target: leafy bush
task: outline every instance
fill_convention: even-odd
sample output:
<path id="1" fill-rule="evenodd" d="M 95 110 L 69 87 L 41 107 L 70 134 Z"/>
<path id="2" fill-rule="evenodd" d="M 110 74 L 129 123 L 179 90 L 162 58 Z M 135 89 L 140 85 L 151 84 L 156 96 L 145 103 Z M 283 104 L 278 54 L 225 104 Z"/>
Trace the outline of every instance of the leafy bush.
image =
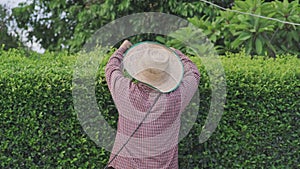
<path id="1" fill-rule="evenodd" d="M 300 153 L 299 149 L 300 145 L 298 137 L 300 132 L 299 126 L 300 110 L 300 90 L 299 86 L 300 78 L 299 64 L 300 60 L 294 57 L 282 56 L 276 59 L 268 59 L 264 57 L 256 57 L 252 59 L 244 53 L 238 54 L 227 54 L 226 57 L 222 57 L 222 62 L 226 73 L 227 95 L 225 109 L 224 113 L 216 131 L 208 141 L 199 145 L 198 137 L 207 114 L 210 102 L 209 94 L 210 88 L 207 81 L 208 77 L 205 73 L 202 73 L 202 81 L 200 83 L 199 90 L 201 98 L 200 108 L 198 118 L 198 122 L 188 136 L 180 144 L 180 154 L 181 168 L 297 168 L 299 167 Z M 194 59 L 197 64 L 202 64 L 198 61 Z M 202 72 L 205 68 L 201 67 Z"/>
<path id="2" fill-rule="evenodd" d="M 281 23 L 277 21 L 256 17 L 245 14 L 241 14 L 228 11 L 220 11 L 217 16 L 212 19 L 207 15 L 201 16 L 195 16 L 189 19 L 190 22 L 197 27 L 203 30 L 203 32 L 215 45 L 220 54 L 224 54 L 226 51 L 239 52 L 242 47 L 246 49 L 246 54 L 257 55 L 266 55 L 274 57 L 277 55 L 281 55 L 285 53 L 295 54 L 300 56 L 299 49 L 300 40 L 299 38 L 300 30 L 299 26 Z M 278 1 L 268 2 L 264 2 L 261 0 L 249 0 L 243 1 L 237 0 L 232 7 L 232 10 L 249 13 L 256 15 L 261 15 L 267 17 L 271 17 L 279 20 L 296 23 L 300 23 L 300 9 L 299 0 L 288 2 L 287 0 L 283 0 L 283 2 Z M 189 33 L 188 31 L 182 31 L 178 33 L 184 35 Z"/>
<path id="3" fill-rule="evenodd" d="M 14 48 L 21 47 L 21 42 L 19 37 L 15 37 L 9 30 L 9 26 L 8 26 L 10 22 L 9 13 L 7 7 L 0 4 L 0 40 L 0 48 L 7 50 L 10 48 Z"/>
<path id="4" fill-rule="evenodd" d="M 267 59 L 263 57 L 259 57 L 252 59 L 242 54 L 227 54 L 227 57 L 220 57 L 225 69 L 227 84 L 227 100 L 224 114 L 216 131 L 207 142 L 200 144 L 198 137 L 208 111 L 210 102 L 210 87 L 208 77 L 200 60 L 196 58 L 192 58 L 199 67 L 202 75 L 199 89 L 201 100 L 198 119 L 188 136 L 181 141 L 179 147 L 179 158 L 180 168 L 295 168 L 299 167 L 300 154 L 299 149 L 299 139 L 300 127 L 298 122 L 300 117 L 299 86 L 300 80 L 299 59 L 289 56 L 280 57 L 276 59 Z M 43 55 L 35 54 L 25 57 L 23 52 L 13 50 L 0 53 L 0 106 L 0 164 L 1 168 L 103 168 L 110 154 L 102 148 L 97 146 L 83 131 L 73 107 L 72 86 L 73 67 L 77 56 L 68 56 L 61 54 L 47 53 Z M 111 125 L 115 127 L 116 111 L 102 75 L 96 80 L 98 104 Z"/>
<path id="5" fill-rule="evenodd" d="M 23 4 L 13 9 L 13 16 L 16 20 L 18 27 L 29 31 L 28 32 L 28 40 L 31 41 L 36 39 L 41 45 L 44 48 L 51 51 L 59 51 L 62 49 L 67 49 L 70 51 L 79 51 L 90 37 L 99 29 L 106 24 L 118 18 L 131 14 L 143 12 L 161 12 L 173 14 L 184 18 L 189 17 L 203 15 L 208 15 L 212 18 L 218 14 L 218 11 L 211 6 L 197 0 L 170 0 L 166 1 L 154 0 L 107 0 L 103 1 L 87 0 L 75 1 L 43 0 L 36 0 L 36 1 Z M 219 1 L 211 0 L 225 7 L 230 6 L 233 0 L 225 0 L 221 2 Z M 40 13 L 41 17 L 36 17 L 36 13 Z M 30 26 L 32 29 L 28 30 Z"/>
<path id="6" fill-rule="evenodd" d="M 72 86 L 72 70 L 75 58 L 71 56 L 65 57 L 64 54 L 57 55 L 48 53 L 42 56 L 35 54 L 29 57 L 24 57 L 22 52 L 14 51 L 0 54 L 0 68 L 1 72 L 0 77 L 0 89 L 1 93 L 0 98 L 0 117 L 1 121 L 0 134 L 0 168 L 63 168 L 67 167 L 76 168 L 94 168 L 103 166 L 107 159 L 108 153 L 90 141 L 83 131 L 73 110 L 73 104 L 71 88 Z"/>

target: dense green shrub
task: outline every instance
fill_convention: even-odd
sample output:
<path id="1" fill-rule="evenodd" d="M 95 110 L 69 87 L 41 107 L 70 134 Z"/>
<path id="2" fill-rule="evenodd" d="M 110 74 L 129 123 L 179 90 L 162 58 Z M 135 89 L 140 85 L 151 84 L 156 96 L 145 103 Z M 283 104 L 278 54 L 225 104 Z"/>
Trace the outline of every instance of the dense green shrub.
<path id="1" fill-rule="evenodd" d="M 197 122 L 187 137 L 180 142 L 179 157 L 180 168 L 299 168 L 300 154 L 299 150 L 300 144 L 299 139 L 300 127 L 299 122 L 300 114 L 299 89 L 300 79 L 299 59 L 287 56 L 275 60 L 259 57 L 252 59 L 242 54 L 227 54 L 227 57 L 220 57 L 225 69 L 227 84 L 227 100 L 224 114 L 216 131 L 207 142 L 200 144 L 198 137 L 208 111 L 210 102 L 210 88 L 208 78 L 205 72 L 205 68 L 197 58 L 193 58 L 199 67 L 202 76 L 199 88 L 201 103 Z M 23 57 L 24 53 L 18 51 L 0 52 L 0 55 L 0 139 L 0 168 L 103 168 L 108 159 L 109 153 L 94 143 L 84 132 L 81 127 L 74 111 L 72 95 L 72 86 L 73 66 L 77 56 L 65 56 L 65 54 L 58 54 L 47 53 L 43 55 L 33 54 L 28 57 Z M 96 81 L 99 107 L 104 108 L 103 112 L 111 125 L 115 127 L 116 112 L 104 81 L 100 79 Z M 99 91 L 107 93 L 99 95 Z"/>
<path id="2" fill-rule="evenodd" d="M 274 57 L 277 55 L 281 55 L 285 53 L 295 54 L 300 56 L 299 49 L 300 40 L 299 36 L 300 32 L 300 26 L 282 23 L 275 20 L 280 20 L 300 24 L 300 9 L 299 0 L 288 2 L 287 0 L 279 1 L 265 2 L 262 0 L 248 0 L 244 1 L 236 0 L 231 10 L 274 18 L 274 20 L 267 19 L 249 15 L 250 14 L 242 14 L 230 11 L 221 11 L 217 12 L 218 15 L 212 19 L 209 15 L 198 16 L 196 15 L 188 20 L 193 24 L 193 25 L 201 29 L 205 35 L 209 38 L 211 42 L 215 44 L 216 48 L 220 54 L 224 54 L 225 51 L 238 52 L 241 47 L 245 48 L 247 54 L 256 55 L 266 55 Z M 178 36 L 182 35 L 186 36 L 190 32 L 183 30 L 178 32 Z M 173 42 L 171 39 L 169 43 Z"/>
<path id="3" fill-rule="evenodd" d="M 1 121 L 0 134 L 0 168 L 63 168 L 67 167 L 76 168 L 95 168 L 95 166 L 103 166 L 108 154 L 101 148 L 97 147 L 83 132 L 75 114 L 74 115 L 71 90 L 72 80 L 72 70 L 75 57 L 66 57 L 53 54 L 37 55 L 28 58 L 22 56 L 22 53 L 11 51 L 0 56 L 0 68 L 1 72 L 0 77 L 0 89 L 1 93 L 0 98 L 0 117 Z"/>
<path id="4" fill-rule="evenodd" d="M 283 57 L 276 59 L 268 59 L 261 57 L 252 58 L 241 54 L 227 54 L 227 57 L 222 57 L 222 62 L 225 69 L 227 86 L 227 97 L 224 113 L 216 131 L 208 141 L 203 144 L 199 144 L 196 139 L 195 135 L 199 135 L 202 127 L 203 121 L 206 116 L 209 103 L 209 95 L 210 88 L 205 85 L 207 77 L 202 72 L 202 81 L 199 87 L 203 108 L 200 104 L 199 119 L 199 123 L 195 124 L 193 129 L 181 144 L 180 152 L 182 168 L 186 164 L 190 165 L 189 169 L 197 166 L 199 168 L 298 168 L 300 157 L 300 144 L 299 140 L 300 126 L 299 122 L 300 116 L 300 82 L 299 59 L 287 57 Z"/>
<path id="5" fill-rule="evenodd" d="M 90 37 L 99 29 L 108 23 L 118 18 L 135 13 L 148 12 L 160 12 L 172 14 L 183 18 L 204 15 L 209 15 L 212 19 L 218 14 L 218 10 L 214 10 L 215 8 L 197 0 L 170 0 L 166 1 L 156 0 L 104 0 L 98 1 L 92 0 L 70 1 L 48 0 L 36 0 L 33 2 L 29 2 L 13 9 L 13 15 L 17 23 L 19 28 L 23 28 L 27 30 L 28 26 L 33 29 L 28 30 L 28 41 L 37 39 L 43 48 L 53 51 L 60 51 L 62 48 L 71 51 L 79 51 Z M 216 3 L 224 7 L 230 6 L 233 0 L 224 0 L 220 1 L 214 0 L 207 0 Z M 43 17 L 36 17 L 36 13 L 38 13 Z M 51 29 L 47 29 L 50 25 Z"/>

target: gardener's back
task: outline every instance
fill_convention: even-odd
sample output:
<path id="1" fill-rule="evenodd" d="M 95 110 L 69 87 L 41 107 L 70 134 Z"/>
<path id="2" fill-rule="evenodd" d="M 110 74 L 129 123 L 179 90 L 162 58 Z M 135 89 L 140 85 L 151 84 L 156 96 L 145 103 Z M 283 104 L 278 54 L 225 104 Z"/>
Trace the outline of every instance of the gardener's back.
<path id="1" fill-rule="evenodd" d="M 106 68 L 106 75 L 107 83 L 119 113 L 117 133 L 110 160 L 109 165 L 116 169 L 150 169 L 148 168 L 158 169 L 167 168 L 174 169 L 178 168 L 178 140 L 180 125 L 180 117 L 182 112 L 194 94 L 197 89 L 200 76 L 197 67 L 184 55 L 180 51 L 176 50 L 177 56 L 172 54 L 173 51 L 166 51 L 172 53 L 159 53 L 159 55 L 170 55 L 165 58 L 159 56 L 158 61 L 155 54 L 141 52 L 137 47 L 138 60 L 136 60 L 133 52 L 129 50 L 123 62 L 123 57 L 124 53 L 130 45 L 128 41 L 122 45 L 112 56 L 109 61 Z M 128 74 L 138 81 L 125 76 L 122 69 L 123 65 Z M 140 45 L 140 49 L 145 49 L 146 46 Z M 147 54 L 147 58 L 139 57 Z M 164 71 L 155 71 L 155 69 Z M 161 46 L 157 45 L 158 49 Z"/>

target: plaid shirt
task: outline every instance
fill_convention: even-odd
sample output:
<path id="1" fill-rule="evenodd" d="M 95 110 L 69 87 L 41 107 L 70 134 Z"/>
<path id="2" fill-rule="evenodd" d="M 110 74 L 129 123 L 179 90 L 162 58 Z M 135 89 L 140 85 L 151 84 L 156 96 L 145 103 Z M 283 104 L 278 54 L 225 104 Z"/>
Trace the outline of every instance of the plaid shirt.
<path id="1" fill-rule="evenodd" d="M 168 93 L 161 94 L 156 103 L 153 102 L 159 94 L 159 92 L 142 83 L 134 83 L 131 79 L 123 76 L 122 65 L 123 53 L 127 50 L 123 48 L 116 51 L 111 57 L 106 67 L 106 80 L 113 99 L 116 105 L 119 114 L 117 132 L 110 160 L 111 161 L 125 143 L 141 122 L 152 105 L 154 104 L 149 115 L 127 144 L 109 166 L 119 169 L 178 169 L 178 140 L 180 125 L 180 118 L 181 114 L 190 101 L 197 89 L 200 78 L 199 72 L 197 68 L 188 57 L 183 54 L 178 50 L 174 51 L 179 55 L 184 66 L 184 75 L 181 83 L 175 91 Z"/>

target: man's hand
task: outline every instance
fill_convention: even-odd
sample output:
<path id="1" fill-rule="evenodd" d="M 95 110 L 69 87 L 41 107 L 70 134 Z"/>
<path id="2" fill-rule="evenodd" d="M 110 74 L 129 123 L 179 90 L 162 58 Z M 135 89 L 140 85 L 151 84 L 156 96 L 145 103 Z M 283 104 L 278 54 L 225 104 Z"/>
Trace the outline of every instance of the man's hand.
<path id="1" fill-rule="evenodd" d="M 122 48 L 126 49 L 126 50 L 132 46 L 132 43 L 130 41 L 126 40 L 121 44 L 120 49 Z"/>

